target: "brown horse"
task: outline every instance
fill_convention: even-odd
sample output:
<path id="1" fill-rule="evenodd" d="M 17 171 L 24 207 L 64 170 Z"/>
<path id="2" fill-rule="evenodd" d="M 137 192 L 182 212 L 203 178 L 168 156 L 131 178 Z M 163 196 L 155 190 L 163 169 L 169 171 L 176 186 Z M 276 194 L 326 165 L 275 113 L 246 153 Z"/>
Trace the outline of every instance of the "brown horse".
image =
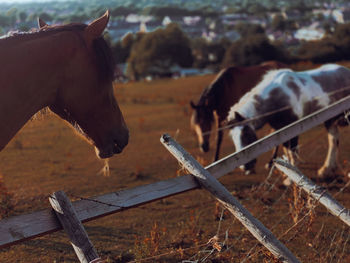
<path id="1" fill-rule="evenodd" d="M 273 69 L 286 68 L 285 64 L 273 61 L 258 65 L 246 67 L 231 67 L 221 70 L 212 83 L 204 89 L 197 104 L 195 104 L 191 101 L 191 106 L 194 110 L 191 120 L 191 126 L 196 132 L 200 148 L 204 152 L 209 151 L 209 142 L 212 125 L 214 121 L 214 113 L 215 111 L 218 119 L 217 124 L 217 143 L 215 155 L 215 161 L 219 159 L 219 155 L 223 134 L 222 127 L 224 124 L 231 106 L 238 102 L 241 97 L 258 83 L 266 72 Z"/>
<path id="2" fill-rule="evenodd" d="M 40 29 L 36 32 L 16 34 L 0 40 L 0 54 L 2 66 L 0 70 L 0 150 L 2 150 L 23 125 L 37 112 L 46 107 L 68 122 L 96 147 L 96 152 L 100 158 L 107 158 L 116 153 L 120 153 L 128 142 L 129 133 L 123 117 L 113 93 L 113 82 L 114 64 L 111 51 L 103 37 L 102 34 L 109 20 L 109 12 L 88 25 L 80 24 L 72 24 L 60 26 L 48 26 L 40 19 L 39 24 Z"/>

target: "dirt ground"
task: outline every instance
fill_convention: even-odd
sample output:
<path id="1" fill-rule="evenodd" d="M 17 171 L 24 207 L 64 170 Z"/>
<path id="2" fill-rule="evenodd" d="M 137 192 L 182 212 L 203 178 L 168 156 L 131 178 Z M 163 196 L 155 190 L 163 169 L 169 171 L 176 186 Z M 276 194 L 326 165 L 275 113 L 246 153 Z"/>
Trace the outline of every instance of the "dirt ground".
<path id="1" fill-rule="evenodd" d="M 49 207 L 48 194 L 63 189 L 72 200 L 94 196 L 168 179 L 184 173 L 178 163 L 158 141 L 163 133 L 168 133 L 205 166 L 211 162 L 214 152 L 213 147 L 208 154 L 201 153 L 189 124 L 191 112 L 189 101 L 198 99 L 203 88 L 215 77 L 210 75 L 173 80 L 160 80 L 116 85 L 115 93 L 130 130 L 130 141 L 125 151 L 109 160 L 110 176 L 105 176 L 100 172 L 104 165 L 103 161 L 97 159 L 93 148 L 75 134 L 73 130 L 57 117 L 51 114 L 40 116 L 26 125 L 0 154 L 0 172 L 3 184 L 12 196 L 13 209 L 7 203 L 10 216 L 23 214 Z M 205 190 L 195 190 L 86 223 L 85 227 L 100 256 L 108 262 L 278 262 L 250 234 L 241 224 L 219 206 Z M 258 159 L 257 174 L 245 176 L 238 169 L 220 179 L 225 186 L 303 262 L 350 262 L 350 228 L 295 187 L 286 188 L 281 185 L 282 177 L 277 171 L 270 173 L 263 167 L 271 154 L 267 152 Z M 316 171 L 321 166 L 326 154 L 328 140 L 324 129 L 321 125 L 300 136 L 300 155 L 302 162 L 299 167 L 305 174 L 325 187 L 346 207 L 350 208 L 350 189 L 347 185 L 350 168 L 350 128 L 341 128 L 340 157 L 341 168 L 336 179 L 330 182 L 317 181 Z M 65 232 L 61 231 L 0 250 L 0 262 L 78 262 Z M 235 149 L 226 132 L 221 156 L 229 155 Z M 269 132 L 267 127 L 258 133 L 260 137 Z M 216 136 L 212 136 L 212 146 Z"/>

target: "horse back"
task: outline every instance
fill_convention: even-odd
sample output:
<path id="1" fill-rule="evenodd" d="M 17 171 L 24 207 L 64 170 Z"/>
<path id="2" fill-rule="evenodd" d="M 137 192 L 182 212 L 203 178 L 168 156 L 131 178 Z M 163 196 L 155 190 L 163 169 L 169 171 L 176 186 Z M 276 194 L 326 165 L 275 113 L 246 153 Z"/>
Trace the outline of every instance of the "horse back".
<path id="1" fill-rule="evenodd" d="M 313 70 L 298 72 L 294 72 L 290 70 L 283 69 L 272 71 L 265 75 L 263 80 L 240 100 L 240 101 L 235 107 L 250 117 L 280 110 L 285 107 L 290 107 L 290 114 L 294 115 L 291 119 L 300 118 L 320 109 L 345 96 L 350 94 L 350 70 L 341 66 L 333 64 L 329 64 Z"/>
<path id="2" fill-rule="evenodd" d="M 222 70 L 212 84 L 212 87 L 215 87 L 216 99 L 216 110 L 218 114 L 220 120 L 225 120 L 232 105 L 236 104 L 240 99 L 240 98 L 254 87 L 262 80 L 264 75 L 269 71 L 275 69 L 288 67 L 285 64 L 274 61 L 270 61 L 259 65 L 244 67 L 232 66 Z"/>
<path id="3" fill-rule="evenodd" d="M 350 94 L 350 71 L 348 68 L 335 64 L 326 64 L 318 69 L 310 71 L 310 76 L 322 89 L 326 93 L 327 93 L 332 103 L 333 102 L 342 98 Z"/>

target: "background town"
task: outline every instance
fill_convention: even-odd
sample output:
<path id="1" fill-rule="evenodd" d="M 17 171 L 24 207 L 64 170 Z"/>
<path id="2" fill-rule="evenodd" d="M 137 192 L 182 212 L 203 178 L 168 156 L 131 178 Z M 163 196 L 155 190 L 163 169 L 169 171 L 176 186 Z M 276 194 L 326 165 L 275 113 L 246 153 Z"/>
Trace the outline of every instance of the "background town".
<path id="1" fill-rule="evenodd" d="M 228 65 L 252 65 L 268 60 L 277 60 L 289 63 L 308 60 L 317 63 L 333 62 L 350 58 L 350 25 L 346 24 L 350 21 L 350 3 L 346 1 L 279 1 L 273 0 L 257 1 L 253 0 L 237 1 L 220 0 L 213 2 L 208 0 L 200 1 L 168 0 L 138 1 L 134 0 L 122 1 L 99 0 L 101 1 L 53 1 L 26 3 L 0 3 L 0 33 L 4 35 L 11 31 L 29 31 L 37 27 L 37 17 L 41 18 L 49 24 L 58 24 L 74 22 L 88 23 L 102 14 L 108 9 L 111 14 L 111 21 L 105 36 L 112 46 L 118 67 L 116 73 L 120 81 L 144 79 L 151 79 L 157 77 L 174 77 L 215 72 Z"/>

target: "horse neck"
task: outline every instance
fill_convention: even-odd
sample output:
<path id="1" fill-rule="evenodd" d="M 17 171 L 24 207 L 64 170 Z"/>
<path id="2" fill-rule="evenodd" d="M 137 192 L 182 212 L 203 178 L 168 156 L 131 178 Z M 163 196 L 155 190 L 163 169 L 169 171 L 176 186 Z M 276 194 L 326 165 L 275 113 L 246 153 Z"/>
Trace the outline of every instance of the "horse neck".
<path id="1" fill-rule="evenodd" d="M 217 96 L 218 105 L 216 110 L 220 119 L 225 120 L 227 117 L 232 106 L 239 103 L 241 98 L 262 80 L 264 74 L 270 69 L 272 69 L 272 65 L 267 65 L 263 66 L 256 66 L 239 68 L 235 67 L 228 68 L 226 74 L 222 76 L 222 79 L 220 85 L 217 85 Z M 251 104 L 250 107 L 254 107 Z M 260 122 L 259 124 L 256 126 L 260 126 Z"/>
<path id="2" fill-rule="evenodd" d="M 230 87 L 233 85 L 232 80 L 227 80 L 222 77 L 212 84 L 212 87 L 210 92 L 212 99 L 212 109 L 216 111 L 219 121 L 219 123 L 225 120 L 226 120 L 227 117 L 230 109 L 233 104 L 238 101 L 239 97 L 236 93 L 238 91 Z"/>
<path id="3" fill-rule="evenodd" d="M 54 100 L 58 87 L 61 83 L 62 71 L 60 66 L 68 61 L 61 51 L 58 47 L 63 47 L 59 37 L 47 37 L 20 39 L 16 43 L 15 39 L 5 39 L 0 41 L 0 52 L 1 62 L 5 65 L 0 68 L 0 122 L 3 126 L 0 130 L 0 150 L 5 147 L 10 140 L 25 123 L 37 112 L 41 109 L 49 105 Z"/>

